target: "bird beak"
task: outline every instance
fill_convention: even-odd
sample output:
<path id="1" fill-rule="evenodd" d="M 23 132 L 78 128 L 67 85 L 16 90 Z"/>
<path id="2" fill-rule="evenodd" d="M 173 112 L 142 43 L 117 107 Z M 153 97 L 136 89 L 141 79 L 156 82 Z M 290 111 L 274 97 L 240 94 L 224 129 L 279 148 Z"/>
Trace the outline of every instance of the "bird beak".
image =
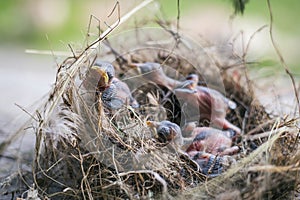
<path id="1" fill-rule="evenodd" d="M 150 127 L 158 127 L 160 123 L 159 122 L 151 121 L 146 121 L 146 125 Z"/>
<path id="2" fill-rule="evenodd" d="M 179 94 L 184 95 L 189 94 L 193 94 L 197 92 L 196 90 L 193 90 L 185 88 L 177 88 L 179 89 L 174 89 L 175 96 L 176 95 L 181 95 Z"/>
<path id="3" fill-rule="evenodd" d="M 146 121 L 146 125 L 152 129 L 154 130 L 154 138 L 158 139 L 159 137 L 156 129 L 159 125 L 161 123 L 152 121 Z"/>
<path id="4" fill-rule="evenodd" d="M 129 66 L 128 67 L 136 71 L 137 71 L 138 74 L 141 74 L 141 69 L 140 68 L 141 64 L 137 63 L 131 63 L 127 65 Z"/>
<path id="5" fill-rule="evenodd" d="M 100 76 L 101 77 L 104 79 L 104 83 L 107 84 L 108 84 L 109 80 L 109 78 L 106 72 L 102 69 L 97 66 L 92 66 L 91 69 L 95 70 Z"/>
<path id="6" fill-rule="evenodd" d="M 129 62 L 128 67 L 135 69 L 139 67 L 139 64 L 137 63 L 130 63 Z"/>
<path id="7" fill-rule="evenodd" d="M 196 86 L 195 84 L 194 86 L 195 82 L 191 80 L 187 80 L 178 85 L 175 89 L 185 89 L 193 91 L 196 87 L 197 83 L 196 82 Z M 191 88 L 187 88 L 188 86 L 192 86 L 192 90 Z"/>

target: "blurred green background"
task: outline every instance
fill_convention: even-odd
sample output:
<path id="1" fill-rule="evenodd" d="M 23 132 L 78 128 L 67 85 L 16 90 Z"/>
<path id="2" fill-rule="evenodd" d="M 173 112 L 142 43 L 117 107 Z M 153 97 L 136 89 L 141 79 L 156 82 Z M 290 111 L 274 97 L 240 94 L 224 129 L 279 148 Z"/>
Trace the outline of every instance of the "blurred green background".
<path id="1" fill-rule="evenodd" d="M 80 43 L 84 41 L 90 15 L 92 14 L 104 21 L 108 19 L 107 16 L 112 9 L 116 1 L 108 0 L 91 0 L 87 1 L 73 0 L 13 0 L 9 1 L 0 1 L 0 45 L 5 46 L 21 46 L 27 49 L 40 49 L 67 50 L 67 43 Z M 297 49 L 300 42 L 300 24 L 298 20 L 300 5 L 300 0 L 290 0 L 286 1 L 278 0 L 271 0 L 273 10 L 275 30 L 275 34 L 276 40 L 293 71 L 298 72 L 298 56 L 299 54 Z M 196 14 L 202 15 L 203 11 L 208 12 L 207 8 L 212 9 L 216 8 L 215 14 L 222 11 L 225 18 L 224 20 L 229 20 L 230 16 L 234 11 L 231 0 L 180 0 L 180 14 L 182 18 L 191 17 L 189 20 L 195 24 L 195 28 L 202 25 L 197 23 Z M 251 23 L 252 19 L 257 22 L 255 29 L 269 23 L 269 16 L 267 2 L 263 0 L 251 0 L 246 5 L 244 15 L 239 15 L 235 17 L 235 21 L 239 23 L 237 26 L 241 25 L 241 29 Z M 160 0 L 161 8 L 164 17 L 175 21 L 177 13 L 177 0 Z M 120 1 L 121 9 L 121 15 L 141 1 L 135 0 Z M 262 62 L 262 65 L 270 65 L 269 58 Z M 211 15 L 214 16 L 213 10 Z M 271 43 L 267 40 L 266 43 Z M 208 24 L 214 22 L 207 22 Z"/>

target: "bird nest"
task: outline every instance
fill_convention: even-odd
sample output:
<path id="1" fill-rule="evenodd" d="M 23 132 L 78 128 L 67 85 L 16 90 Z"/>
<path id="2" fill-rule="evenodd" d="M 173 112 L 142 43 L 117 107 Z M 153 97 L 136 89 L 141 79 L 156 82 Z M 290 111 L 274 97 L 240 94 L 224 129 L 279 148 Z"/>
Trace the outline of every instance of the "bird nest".
<path id="1" fill-rule="evenodd" d="M 114 36 L 106 36 L 84 50 L 80 54 L 66 59 L 60 66 L 57 72 L 55 84 L 43 109 L 39 113 L 39 122 L 36 127 L 36 151 L 33 178 L 35 188 L 40 196 L 56 199 L 152 199 L 162 198 L 195 199 L 204 198 L 229 199 L 292 198 L 299 186 L 299 160 L 300 154 L 296 138 L 298 130 L 294 127 L 295 119 L 271 117 L 257 99 L 248 76 L 245 62 L 233 53 L 229 46 L 202 46 L 183 35 L 175 34 L 165 28 L 139 28 Z M 174 94 L 166 88 L 146 82 L 127 65 L 131 62 L 154 62 L 161 63 L 166 74 L 177 80 L 181 80 L 191 72 L 199 75 L 201 84 L 217 90 L 237 103 L 237 108 L 229 112 L 226 118 L 242 130 L 241 139 L 236 142 L 241 151 L 236 155 L 226 157 L 222 174 L 216 177 L 211 177 L 202 173 L 197 164 L 182 152 L 170 145 L 161 145 L 155 138 L 155 133 L 144 124 L 148 120 L 159 121 L 167 119 L 181 126 L 183 118 L 180 103 Z M 96 59 L 108 61 L 114 65 L 117 77 L 127 83 L 140 105 L 136 110 L 127 105 L 113 112 L 108 112 L 100 98 L 96 98 L 96 91 L 87 89 L 83 86 L 89 70 Z M 209 126 L 209 122 L 203 121 L 201 125 Z M 100 48 L 94 48 L 95 44 L 99 44 Z"/>

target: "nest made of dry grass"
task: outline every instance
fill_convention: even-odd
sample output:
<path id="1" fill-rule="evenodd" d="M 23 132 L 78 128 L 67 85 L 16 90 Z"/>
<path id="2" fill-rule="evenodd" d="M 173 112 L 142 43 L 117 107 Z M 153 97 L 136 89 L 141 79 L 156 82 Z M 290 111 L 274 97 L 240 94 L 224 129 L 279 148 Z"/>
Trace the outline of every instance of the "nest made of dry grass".
<path id="1" fill-rule="evenodd" d="M 300 154 L 297 139 L 298 130 L 295 126 L 296 119 L 270 117 L 263 107 L 256 99 L 251 82 L 248 78 L 246 64 L 237 56 L 233 54 L 229 46 L 202 46 L 182 35 L 170 39 L 169 32 L 162 28 L 148 29 L 138 28 L 118 36 L 108 38 L 109 43 L 98 40 L 102 50 L 89 45 L 81 54 L 66 59 L 59 67 L 55 84 L 43 109 L 38 112 L 39 122 L 36 126 L 36 151 L 33 175 L 34 186 L 40 197 L 55 199 L 155 199 L 159 198 L 222 199 L 278 199 L 292 198 L 299 189 L 299 160 Z M 228 119 L 243 130 L 242 140 L 238 144 L 243 150 L 233 158 L 238 161 L 221 175 L 212 179 L 198 172 L 195 163 L 170 145 L 160 146 L 154 138 L 152 133 L 144 124 L 146 119 L 159 120 L 167 118 L 177 123 L 181 120 L 176 99 L 162 103 L 167 90 L 152 84 L 141 85 L 137 76 L 125 65 L 128 60 L 136 62 L 156 62 L 163 63 L 165 72 L 170 76 L 179 80 L 190 73 L 198 73 L 205 85 L 219 90 L 239 104 L 237 109 L 228 114 Z M 100 100 L 95 99 L 95 91 L 90 91 L 83 87 L 87 71 L 96 58 L 112 62 L 116 68 L 117 76 L 131 87 L 136 98 L 143 104 L 142 108 L 135 110 L 129 107 L 125 107 L 113 113 L 109 113 L 104 109 Z"/>

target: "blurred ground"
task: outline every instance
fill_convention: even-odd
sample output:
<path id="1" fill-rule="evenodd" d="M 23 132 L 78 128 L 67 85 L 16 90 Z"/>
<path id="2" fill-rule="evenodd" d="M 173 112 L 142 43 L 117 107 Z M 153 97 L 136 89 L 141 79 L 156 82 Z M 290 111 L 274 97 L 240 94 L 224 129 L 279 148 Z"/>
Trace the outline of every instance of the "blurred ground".
<path id="1" fill-rule="evenodd" d="M 25 49 L 21 47 L 7 47 L 0 47 L 0 59 L 2 62 L 0 70 L 0 90 L 2 94 L 0 100 L 0 142 L 7 139 L 17 131 L 30 117 L 30 116 L 20 109 L 17 105 L 21 106 L 30 113 L 34 113 L 36 107 L 39 103 L 41 98 L 49 91 L 54 81 L 55 75 L 55 64 L 51 56 L 30 55 L 25 53 Z M 35 139 L 34 133 L 23 133 L 18 139 L 14 139 L 13 142 L 1 157 L 0 162 L 1 169 L 0 172 L 0 177 L 1 177 L 17 170 L 20 166 L 17 160 L 21 159 L 31 160 Z"/>

